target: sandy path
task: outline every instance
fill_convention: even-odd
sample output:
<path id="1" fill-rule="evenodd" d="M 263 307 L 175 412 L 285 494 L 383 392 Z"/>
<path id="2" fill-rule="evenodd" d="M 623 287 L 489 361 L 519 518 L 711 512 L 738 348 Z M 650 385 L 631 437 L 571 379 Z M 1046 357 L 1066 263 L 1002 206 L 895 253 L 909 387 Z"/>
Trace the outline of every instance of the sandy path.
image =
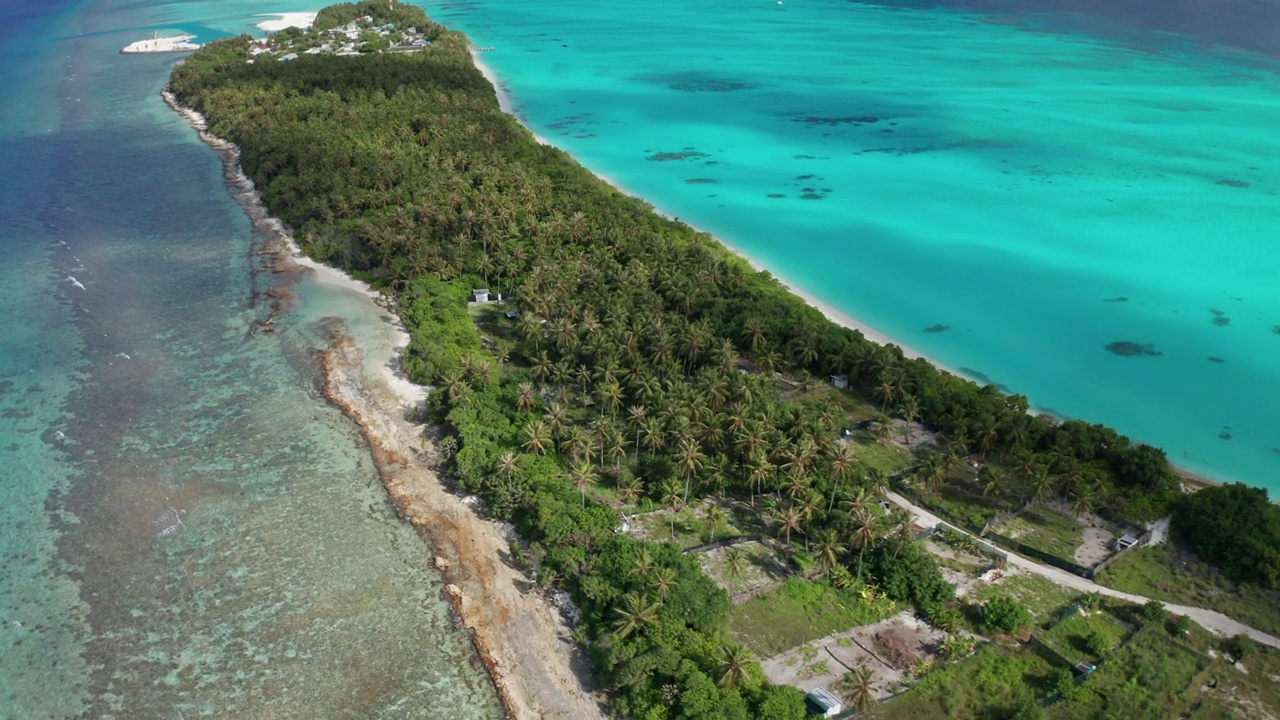
<path id="1" fill-rule="evenodd" d="M 579 678 L 585 667 L 565 622 L 523 573 L 508 564 L 509 544 L 502 525 L 479 518 L 462 500 L 444 488 L 432 467 L 431 447 L 424 453 L 420 427 L 401 419 L 400 403 L 376 396 L 366 384 L 361 353 L 350 337 L 338 334 L 322 356 L 326 397 L 359 424 L 371 447 L 385 486 L 395 506 L 432 544 L 446 582 L 446 594 L 465 626 L 473 630 L 475 645 L 490 671 L 507 710 L 515 718 L 605 718 L 594 698 L 585 691 Z"/>
<path id="2" fill-rule="evenodd" d="M 1149 598 L 1112 589 L 1055 567 L 1041 564 L 1006 550 L 1009 564 L 1047 578 L 1059 585 L 1072 588 L 1085 593 L 1096 593 L 1141 604 L 1148 602 Z M 1243 633 L 1248 635 L 1258 642 L 1280 649 L 1280 639 L 1239 622 L 1219 612 L 1162 602 L 1169 612 L 1178 615 L 1185 615 L 1206 629 L 1221 636 L 1228 637 Z M 897 493 L 889 492 L 885 495 L 891 502 L 912 512 L 918 524 L 924 527 L 936 526 L 941 520 L 926 510 L 916 505 Z"/>

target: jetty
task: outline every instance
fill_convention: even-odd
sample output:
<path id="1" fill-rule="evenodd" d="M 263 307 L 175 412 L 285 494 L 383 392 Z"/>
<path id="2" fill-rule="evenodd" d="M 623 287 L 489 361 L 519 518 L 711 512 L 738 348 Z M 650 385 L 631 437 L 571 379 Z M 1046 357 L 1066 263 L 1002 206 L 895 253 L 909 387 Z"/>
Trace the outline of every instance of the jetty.
<path id="1" fill-rule="evenodd" d="M 201 45 L 189 42 L 196 37 L 192 35 L 182 35 L 160 38 L 157 32 L 151 39 L 143 40 L 132 43 L 121 50 L 122 54 L 168 53 L 190 52 L 198 49 Z"/>

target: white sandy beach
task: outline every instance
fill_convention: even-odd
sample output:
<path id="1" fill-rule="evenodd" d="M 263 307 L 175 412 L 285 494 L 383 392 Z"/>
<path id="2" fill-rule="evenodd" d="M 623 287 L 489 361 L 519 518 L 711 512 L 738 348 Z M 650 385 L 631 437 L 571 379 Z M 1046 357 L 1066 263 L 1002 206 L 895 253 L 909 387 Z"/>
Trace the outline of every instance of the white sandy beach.
<path id="1" fill-rule="evenodd" d="M 190 42 L 196 36 L 183 34 L 175 36 L 154 38 L 133 42 L 120 51 L 124 54 L 140 54 L 189 52 L 197 49 L 201 46 Z"/>
<path id="2" fill-rule="evenodd" d="M 900 348 L 907 358 L 924 358 L 934 365 L 951 373 L 975 381 L 979 381 L 924 355 L 825 303 L 730 243 L 683 220 L 678 220 L 698 231 L 709 235 L 732 252 L 746 260 L 756 271 L 767 270 L 788 290 L 822 313 L 831 321 L 844 327 L 861 332 L 866 338 L 883 345 L 891 344 Z M 514 112 L 514 104 L 491 68 L 484 63 L 479 52 L 472 51 L 474 63 L 495 90 L 500 109 L 514 117 L 524 125 L 538 142 L 570 152 L 532 130 L 519 115 Z M 614 179 L 591 168 L 591 172 L 619 191 L 630 196 L 640 198 L 637 194 L 631 192 Z M 655 206 L 654 211 L 670 220 L 678 219 Z M 641 198 L 646 202 L 652 204 L 648 199 Z"/>
<path id="3" fill-rule="evenodd" d="M 267 32 L 277 32 L 290 27 L 295 27 L 305 29 L 310 27 L 317 17 L 318 12 L 293 12 L 289 13 L 264 13 L 256 17 L 266 17 L 277 18 L 272 20 L 266 20 L 254 26 Z"/>

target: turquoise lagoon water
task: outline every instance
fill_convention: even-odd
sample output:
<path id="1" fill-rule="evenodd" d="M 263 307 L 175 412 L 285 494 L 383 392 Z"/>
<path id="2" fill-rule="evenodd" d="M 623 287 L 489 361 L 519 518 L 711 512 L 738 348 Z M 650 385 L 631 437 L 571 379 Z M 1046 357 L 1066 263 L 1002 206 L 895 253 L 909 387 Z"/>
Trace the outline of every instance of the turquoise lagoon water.
<path id="1" fill-rule="evenodd" d="M 286 279 L 256 271 L 255 231 L 225 188 L 220 161 L 158 97 L 176 56 L 124 57 L 118 49 L 157 30 L 198 32 L 203 39 L 250 30 L 257 13 L 307 9 L 299 3 L 10 0 L 0 10 L 0 388 L 0 718 L 388 717 L 489 718 L 502 716 L 491 682 L 440 596 L 441 579 L 430 567 L 430 548 L 390 508 L 358 429 L 320 396 L 316 354 L 331 331 L 344 325 L 367 347 L 395 342 L 379 310 L 364 298 L 300 279 L 292 308 L 273 335 L 248 336 L 250 325 L 270 311 L 263 294 Z"/>
<path id="2" fill-rule="evenodd" d="M 655 205 L 720 237 L 796 287 L 952 369 L 1026 395 L 1043 411 L 1105 423 L 1166 449 L 1173 461 L 1196 471 L 1280 490 L 1280 136 L 1279 42 L 1280 3 L 968 2 L 1003 12 L 985 15 L 923 2 L 886 4 L 832 0 L 556 1 L 476 0 L 425 3 L 435 17 L 468 33 L 511 95 L 518 115 L 535 131 Z M 1155 355 L 1122 357 L 1105 349 L 1115 341 L 1150 345 Z"/>

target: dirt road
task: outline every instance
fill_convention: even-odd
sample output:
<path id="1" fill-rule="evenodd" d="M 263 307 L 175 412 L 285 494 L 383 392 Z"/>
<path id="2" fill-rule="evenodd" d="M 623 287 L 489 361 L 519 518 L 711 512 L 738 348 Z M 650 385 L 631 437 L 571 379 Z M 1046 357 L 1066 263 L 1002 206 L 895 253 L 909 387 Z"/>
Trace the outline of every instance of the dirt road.
<path id="1" fill-rule="evenodd" d="M 1148 602 L 1149 598 L 1109 588 L 1061 569 L 1036 562 L 1006 550 L 1009 563 L 1025 571 L 1043 576 L 1061 586 L 1073 588 L 1084 593 L 1096 593 L 1141 604 Z M 1187 616 L 1206 629 L 1216 634 L 1227 637 L 1246 633 L 1256 641 L 1280 649 L 1280 639 L 1244 624 L 1216 611 L 1162 602 L 1170 613 Z M 887 492 L 885 497 L 895 504 L 912 512 L 916 519 L 916 523 L 923 527 L 934 527 L 944 521 L 895 492 Z"/>

